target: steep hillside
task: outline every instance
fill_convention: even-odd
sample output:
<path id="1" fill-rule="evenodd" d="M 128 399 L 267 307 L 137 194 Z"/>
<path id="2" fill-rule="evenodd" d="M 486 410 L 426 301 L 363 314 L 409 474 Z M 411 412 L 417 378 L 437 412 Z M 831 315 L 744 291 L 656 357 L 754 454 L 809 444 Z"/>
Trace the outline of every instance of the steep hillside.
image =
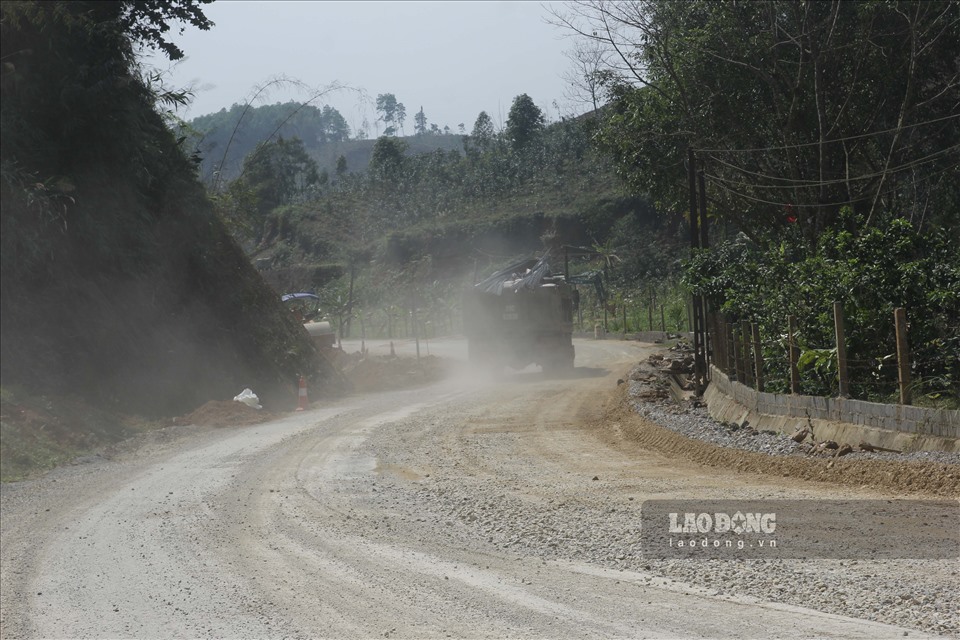
<path id="1" fill-rule="evenodd" d="M 281 289 L 320 289 L 348 272 L 347 264 L 364 270 L 368 264 L 409 273 L 407 279 L 457 281 L 484 269 L 497 267 L 551 247 L 567 245 L 590 248 L 590 255 L 576 252 L 581 269 L 597 269 L 600 253 L 607 250 L 619 268 L 609 274 L 635 290 L 675 270 L 677 260 L 664 255 L 683 245 L 681 214 L 656 211 L 647 198 L 624 192 L 609 165 L 590 148 L 588 123 L 566 122 L 546 126 L 531 148 L 514 150 L 503 137 L 483 145 L 471 138 L 464 140 L 465 151 L 418 153 L 408 139 L 382 138 L 376 142 L 372 167 L 363 174 L 345 176 L 267 212 L 254 226 L 258 232 L 249 252 L 266 278 Z"/>
<path id="2" fill-rule="evenodd" d="M 55 399 L 71 396 L 105 409 L 159 416 L 179 415 L 211 399 L 228 399 L 249 385 L 269 403 L 280 407 L 294 392 L 297 373 L 314 370 L 315 353 L 303 330 L 289 316 L 216 217 L 192 166 L 154 107 L 157 96 L 137 74 L 122 3 L 3 3 L 2 38 L 2 303 L 0 307 L 4 417 L 25 411 L 14 400 L 39 396 Z M 16 434 L 4 423 L 4 465 Z M 84 430 L 79 420 L 71 427 L 69 415 L 62 431 Z"/>

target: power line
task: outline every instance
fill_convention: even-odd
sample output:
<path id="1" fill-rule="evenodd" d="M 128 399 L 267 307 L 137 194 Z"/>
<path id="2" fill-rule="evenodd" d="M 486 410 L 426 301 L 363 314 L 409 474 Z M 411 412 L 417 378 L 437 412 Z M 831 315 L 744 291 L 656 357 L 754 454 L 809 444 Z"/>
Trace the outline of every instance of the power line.
<path id="1" fill-rule="evenodd" d="M 726 179 L 704 172 L 704 177 L 710 179 L 712 183 L 729 193 L 741 198 L 763 204 L 778 206 L 791 206 L 795 208 L 818 208 L 826 206 L 838 206 L 854 204 L 856 200 L 849 200 L 811 204 L 801 204 L 793 202 L 781 202 L 769 200 L 748 195 L 725 185 L 724 182 L 731 182 Z M 955 168 L 956 167 L 949 167 L 938 172 L 933 173 L 914 182 L 923 182 L 929 180 Z M 900 187 L 892 187 L 880 193 L 885 194 L 897 191 Z"/>
<path id="2" fill-rule="evenodd" d="M 830 180 L 801 180 L 771 175 L 753 171 L 743 168 L 710 155 L 707 157 L 719 164 L 748 175 L 789 183 L 781 185 L 763 185 L 762 188 L 777 189 L 804 187 L 817 187 L 826 185 L 845 184 L 857 181 L 872 180 L 886 174 L 902 171 L 927 163 L 942 155 L 947 155 L 956 150 L 960 150 L 960 143 L 905 163 L 879 172 L 846 178 L 841 178 Z M 747 183 L 738 183 L 747 186 L 760 186 Z"/>
<path id="3" fill-rule="evenodd" d="M 725 152 L 736 152 L 741 153 L 799 149 L 803 148 L 848 141 L 871 137 L 899 131 L 937 123 L 956 118 L 960 118 L 960 114 L 953 114 L 948 116 L 909 125 L 905 125 L 885 130 L 833 139 L 820 142 L 799 143 L 794 145 L 779 146 L 760 148 L 736 149 L 725 149 L 721 148 L 711 149 L 701 149 L 695 148 L 694 152 L 706 152 L 710 153 Z"/>

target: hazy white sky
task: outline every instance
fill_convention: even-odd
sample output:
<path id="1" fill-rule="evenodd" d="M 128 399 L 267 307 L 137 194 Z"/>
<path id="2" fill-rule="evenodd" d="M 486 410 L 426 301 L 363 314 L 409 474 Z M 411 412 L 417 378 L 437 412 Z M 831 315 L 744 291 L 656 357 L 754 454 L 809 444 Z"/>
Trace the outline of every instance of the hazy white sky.
<path id="1" fill-rule="evenodd" d="M 553 102 L 560 104 L 562 114 L 583 111 L 564 100 L 565 83 L 561 76 L 572 67 L 563 53 L 574 46 L 568 32 L 548 23 L 550 2 L 379 2 L 358 0 L 345 2 L 254 0 L 218 0 L 203 10 L 217 24 L 206 33 L 190 27 L 181 36 L 171 29 L 171 39 L 183 49 L 187 57 L 171 68 L 167 83 L 175 87 L 193 86 L 196 98 L 188 111 L 179 115 L 188 119 L 247 101 L 258 87 L 281 75 L 321 88 L 337 82 L 365 90 L 372 102 L 365 105 L 354 93 L 341 92 L 320 98 L 310 104 L 329 104 L 338 109 L 355 132 L 366 117 L 372 137 L 376 115 L 372 103 L 378 94 L 393 93 L 406 109 L 406 134 L 413 132 L 413 116 L 422 106 L 428 121 L 455 131 L 462 122 L 469 133 L 480 111 L 487 111 L 496 125 L 503 125 L 514 97 L 526 92 L 552 121 L 560 116 Z M 313 93 L 289 87 L 274 86 L 257 104 L 309 99 Z M 149 61 L 164 70 L 171 65 L 163 58 L 152 56 Z"/>

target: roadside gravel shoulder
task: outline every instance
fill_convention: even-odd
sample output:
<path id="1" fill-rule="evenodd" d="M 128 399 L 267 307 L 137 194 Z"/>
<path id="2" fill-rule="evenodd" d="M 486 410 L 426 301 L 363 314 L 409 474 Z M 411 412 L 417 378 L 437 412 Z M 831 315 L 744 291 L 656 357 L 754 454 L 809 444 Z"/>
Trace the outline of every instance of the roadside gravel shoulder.
<path id="1" fill-rule="evenodd" d="M 939 560 L 669 560 L 645 558 L 640 542 L 640 513 L 643 500 L 654 498 L 804 499 L 873 497 L 900 493 L 899 485 L 908 479 L 868 484 L 860 465 L 884 465 L 884 461 L 842 460 L 837 464 L 851 480 L 799 469 L 810 461 L 782 456 L 787 467 L 767 467 L 759 461 L 779 458 L 758 452 L 733 451 L 739 464 L 731 464 L 730 450 L 674 432 L 637 413 L 626 389 L 579 391 L 574 384 L 557 395 L 551 385 L 544 385 L 541 403 L 530 405 L 503 393 L 496 414 L 484 400 L 475 413 L 462 406 L 457 413 L 431 412 L 380 429 L 365 443 L 365 453 L 377 459 L 380 472 L 375 491 L 366 494 L 370 511 L 400 515 L 414 527 L 417 537 L 433 545 L 558 562 L 583 562 L 614 571 L 639 572 L 650 585 L 663 578 L 705 589 L 714 597 L 747 597 L 896 625 L 923 632 L 960 636 L 960 612 L 956 606 L 957 563 Z M 882 471 L 895 476 L 920 464 L 917 474 L 944 467 L 946 476 L 957 471 L 952 464 L 896 462 Z M 585 416 L 594 410 L 595 419 L 579 423 L 558 419 L 563 413 Z M 940 496 L 952 492 L 947 476 Z M 569 400 L 579 394 L 581 405 Z M 824 468 L 828 461 L 812 461 Z"/>
<path id="2" fill-rule="evenodd" d="M 795 442 L 785 435 L 751 428 L 747 422 L 742 425 L 717 422 L 700 403 L 681 405 L 662 394 L 651 393 L 652 386 L 662 382 L 655 379 L 656 371 L 644 362 L 631 368 L 625 389 L 621 389 L 619 417 L 623 418 L 632 413 L 644 419 L 652 426 L 630 430 L 629 437 L 645 447 L 713 467 L 735 468 L 741 471 L 762 473 L 799 480 L 808 480 L 908 495 L 960 498 L 960 455 L 943 452 L 882 453 L 856 450 L 842 457 L 810 454 L 810 445 Z"/>

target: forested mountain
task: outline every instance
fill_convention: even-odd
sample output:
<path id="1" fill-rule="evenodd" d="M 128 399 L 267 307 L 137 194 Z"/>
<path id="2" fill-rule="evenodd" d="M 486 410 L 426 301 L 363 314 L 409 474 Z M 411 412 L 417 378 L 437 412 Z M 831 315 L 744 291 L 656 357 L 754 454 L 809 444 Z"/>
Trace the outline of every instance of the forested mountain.
<path id="1" fill-rule="evenodd" d="M 217 180 L 233 180 L 241 173 L 243 160 L 260 145 L 280 137 L 298 139 L 303 143 L 304 151 L 318 164 L 318 170 L 333 175 L 342 156 L 347 172 L 365 171 L 371 157 L 375 140 L 366 138 L 366 131 L 353 132 L 338 110 L 328 105 L 316 106 L 293 101 L 259 106 L 234 104 L 231 108 L 192 119 L 182 128 L 194 153 L 200 160 L 200 180 L 211 184 Z M 415 125 L 417 134 L 408 138 L 412 153 L 425 153 L 439 149 L 449 150 L 461 148 L 461 136 L 442 131 L 434 125 L 430 129 L 424 122 L 423 126 Z"/>
<path id="2" fill-rule="evenodd" d="M 221 178 L 228 180 L 237 176 L 243 160 L 259 143 L 277 136 L 300 139 L 308 153 L 315 154 L 326 145 L 344 142 L 350 139 L 351 131 L 346 121 L 338 111 L 327 105 L 320 107 L 289 102 L 257 107 L 235 104 L 229 110 L 223 109 L 216 113 L 201 116 L 189 121 L 189 128 L 192 132 L 191 142 L 201 160 L 201 178 L 208 181 L 217 171 L 222 174 Z"/>

